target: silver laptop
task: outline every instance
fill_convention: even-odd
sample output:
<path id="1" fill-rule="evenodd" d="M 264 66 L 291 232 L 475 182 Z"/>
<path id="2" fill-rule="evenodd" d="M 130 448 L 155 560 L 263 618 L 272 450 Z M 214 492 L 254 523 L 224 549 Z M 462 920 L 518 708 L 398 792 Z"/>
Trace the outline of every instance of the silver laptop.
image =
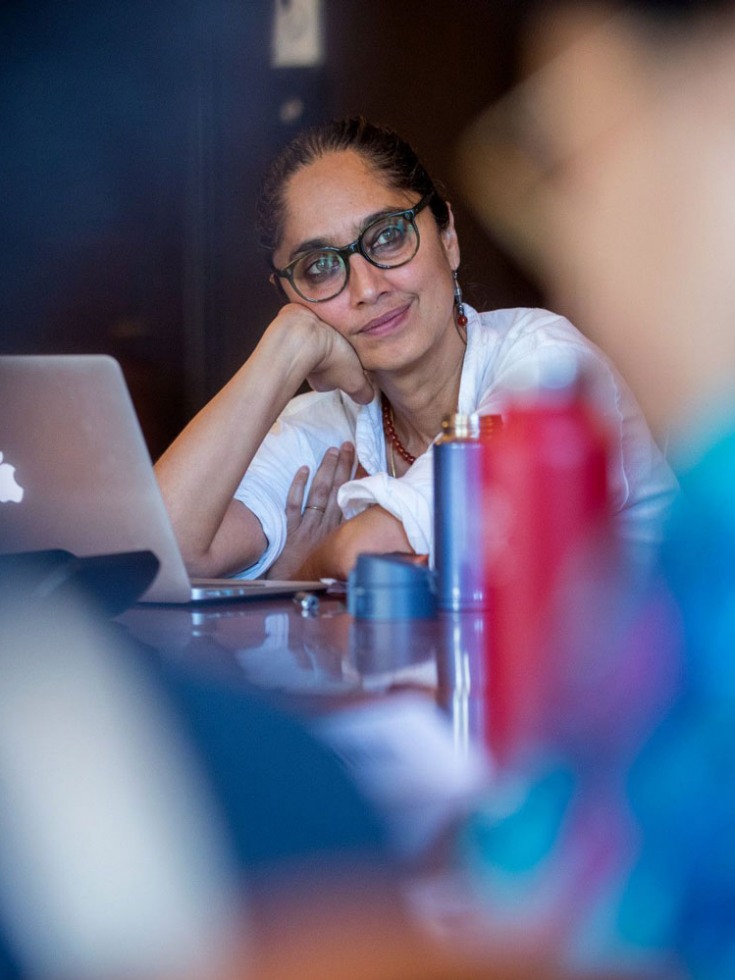
<path id="1" fill-rule="evenodd" d="M 62 548 L 79 557 L 151 550 L 161 563 L 158 575 L 140 600 L 145 602 L 182 603 L 286 595 L 324 589 L 321 582 L 229 579 L 189 579 L 155 476 L 140 426 L 119 363 L 105 355 L 0 356 L 0 554 Z"/>

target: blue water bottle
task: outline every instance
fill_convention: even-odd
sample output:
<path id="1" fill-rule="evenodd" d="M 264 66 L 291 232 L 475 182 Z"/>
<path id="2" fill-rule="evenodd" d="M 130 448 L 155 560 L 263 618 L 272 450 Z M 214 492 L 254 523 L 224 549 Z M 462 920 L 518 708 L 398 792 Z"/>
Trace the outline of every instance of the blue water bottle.
<path id="1" fill-rule="evenodd" d="M 488 519 L 492 442 L 501 425 L 501 416 L 455 413 L 443 419 L 441 434 L 434 445 L 434 562 L 437 584 L 437 602 L 439 609 L 458 612 L 488 610 L 490 603 L 490 555 L 488 529 Z"/>

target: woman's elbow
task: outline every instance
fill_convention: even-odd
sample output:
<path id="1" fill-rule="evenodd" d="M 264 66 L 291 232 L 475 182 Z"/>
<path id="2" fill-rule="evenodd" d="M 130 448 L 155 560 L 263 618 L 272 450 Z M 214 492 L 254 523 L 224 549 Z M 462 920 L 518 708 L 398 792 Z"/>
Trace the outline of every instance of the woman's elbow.
<path id="1" fill-rule="evenodd" d="M 236 545 L 234 541 L 222 542 L 216 538 L 210 546 L 198 548 L 192 547 L 181 549 L 185 567 L 190 577 L 207 578 L 230 577 L 256 564 L 262 556 L 265 546 L 260 547 L 260 542 L 241 542 Z"/>
<path id="2" fill-rule="evenodd" d="M 182 549 L 182 556 L 186 570 L 190 577 L 197 578 L 209 578 L 222 577 L 228 573 L 222 558 L 211 550 L 202 550 Z"/>

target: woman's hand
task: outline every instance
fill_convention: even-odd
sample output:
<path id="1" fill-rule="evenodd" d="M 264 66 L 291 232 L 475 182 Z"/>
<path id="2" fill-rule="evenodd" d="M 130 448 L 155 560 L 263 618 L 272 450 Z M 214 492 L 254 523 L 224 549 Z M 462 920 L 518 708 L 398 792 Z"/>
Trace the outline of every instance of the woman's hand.
<path id="1" fill-rule="evenodd" d="M 337 493 L 341 485 L 350 478 L 354 460 L 354 446 L 350 443 L 344 443 L 339 449 L 333 448 L 328 449 L 314 476 L 308 497 L 304 503 L 305 490 L 309 474 L 308 467 L 304 466 L 298 470 L 290 487 L 286 503 L 287 541 L 282 553 L 267 572 L 267 577 L 273 579 L 291 579 L 317 545 L 342 522 L 342 515 L 337 503 Z"/>
<path id="2" fill-rule="evenodd" d="M 297 303 L 288 303 L 281 309 L 265 334 L 280 335 L 281 344 L 286 337 L 297 346 L 299 357 L 304 359 L 303 375 L 315 391 L 343 390 L 359 404 L 368 404 L 374 396 L 373 388 L 354 349 L 347 339 L 333 327 L 322 320 L 308 307 Z"/>

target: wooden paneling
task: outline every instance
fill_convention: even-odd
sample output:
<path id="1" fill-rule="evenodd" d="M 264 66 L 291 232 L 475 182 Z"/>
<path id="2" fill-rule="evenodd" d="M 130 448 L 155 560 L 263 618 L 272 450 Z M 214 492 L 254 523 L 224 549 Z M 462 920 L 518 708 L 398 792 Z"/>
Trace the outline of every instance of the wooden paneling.
<path id="1" fill-rule="evenodd" d="M 268 63 L 272 0 L 78 0 L 70 5 L 27 0 L 3 5 L 0 50 L 0 108 L 3 248 L 0 252 L 0 351 L 107 351 L 122 360 L 154 456 L 251 351 L 279 303 L 267 282 L 267 263 L 257 244 L 253 223 L 257 186 L 267 158 L 302 123 L 358 111 L 397 128 L 416 145 L 432 173 L 446 184 L 456 212 L 463 250 L 462 278 L 468 300 L 482 307 L 535 303 L 534 290 L 480 230 L 452 190 L 453 145 L 464 124 L 505 86 L 510 70 L 507 36 L 510 3 L 496 0 L 324 0 L 327 60 L 323 67 L 273 70 Z M 282 106 L 294 97 L 302 103 L 302 112 L 284 122 Z"/>

